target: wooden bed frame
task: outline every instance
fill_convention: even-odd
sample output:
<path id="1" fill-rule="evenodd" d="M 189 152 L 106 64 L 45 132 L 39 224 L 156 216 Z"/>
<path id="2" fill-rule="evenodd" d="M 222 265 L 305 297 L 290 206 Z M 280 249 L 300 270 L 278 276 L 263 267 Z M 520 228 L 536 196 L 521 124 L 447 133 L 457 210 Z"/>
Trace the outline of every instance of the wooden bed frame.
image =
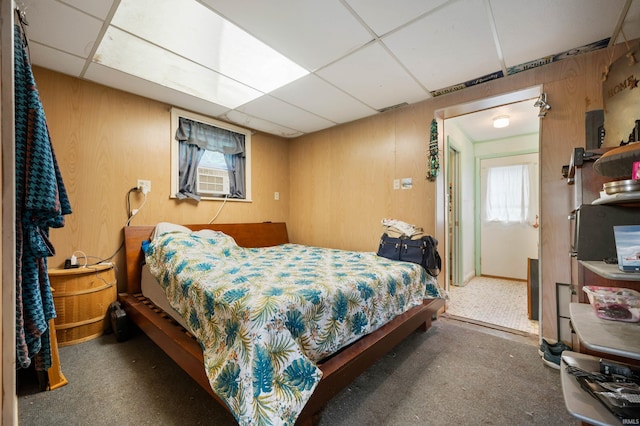
<path id="1" fill-rule="evenodd" d="M 141 248 L 142 241 L 149 239 L 155 226 L 130 226 L 124 228 L 126 258 L 127 292 L 119 294 L 118 298 L 127 313 L 127 317 L 143 331 L 198 383 L 206 390 L 223 406 L 228 409 L 227 405 L 213 392 L 204 369 L 203 353 L 195 338 L 169 316 L 146 299 L 141 293 L 141 269 L 144 258 Z M 395 346 L 416 330 L 427 331 L 444 307 L 444 299 L 432 299 L 403 313 L 384 326 L 357 341 L 318 364 L 324 375 L 299 417 L 297 423 L 303 425 L 312 425 L 315 416 L 330 399 Z M 260 223 L 234 224 L 187 225 L 191 230 L 211 229 L 223 232 L 233 237 L 241 247 L 263 247 L 276 245 L 288 242 L 286 223 Z"/>

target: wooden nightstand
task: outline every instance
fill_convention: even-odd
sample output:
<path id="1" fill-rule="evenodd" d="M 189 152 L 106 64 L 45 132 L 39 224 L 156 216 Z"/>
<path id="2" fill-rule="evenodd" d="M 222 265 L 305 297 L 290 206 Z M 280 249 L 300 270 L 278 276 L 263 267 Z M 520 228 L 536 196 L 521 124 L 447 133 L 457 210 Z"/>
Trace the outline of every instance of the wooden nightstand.
<path id="1" fill-rule="evenodd" d="M 110 303 L 116 301 L 117 293 L 117 283 L 113 264 L 101 264 L 93 266 L 68 269 L 49 269 L 48 272 L 57 316 L 55 324 L 58 346 L 66 346 L 90 340 L 103 334 L 108 325 L 108 310 Z"/>

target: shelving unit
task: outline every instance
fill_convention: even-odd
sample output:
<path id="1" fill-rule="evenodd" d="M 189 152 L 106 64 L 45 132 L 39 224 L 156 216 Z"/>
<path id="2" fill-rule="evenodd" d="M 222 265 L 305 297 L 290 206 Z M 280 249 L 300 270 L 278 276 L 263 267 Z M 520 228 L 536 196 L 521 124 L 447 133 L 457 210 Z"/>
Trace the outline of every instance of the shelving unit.
<path id="1" fill-rule="evenodd" d="M 619 269 L 618 265 L 614 264 L 608 264 L 603 261 L 581 261 L 579 263 L 592 272 L 604 278 L 622 281 L 635 281 L 640 282 L 640 273 L 630 272 L 624 272 Z"/>
<path id="2" fill-rule="evenodd" d="M 640 361 L 640 324 L 625 322 L 606 320 L 597 317 L 590 304 L 580 303 L 570 303 L 570 317 L 573 328 L 581 343 L 581 348 L 626 359 Z M 600 357 L 574 352 L 566 351 L 562 353 L 561 383 L 566 407 L 570 414 L 579 419 L 594 425 L 622 425 L 621 421 L 616 417 L 604 406 L 584 390 L 573 376 L 567 372 L 566 365 L 572 365 L 587 371 L 599 372 L 599 363 Z"/>
<path id="3" fill-rule="evenodd" d="M 570 414 L 578 419 L 593 425 L 600 426 L 622 425 L 622 422 L 616 417 L 603 405 L 582 389 L 576 378 L 567 371 L 566 365 L 575 366 L 587 371 L 599 371 L 599 358 L 592 356 L 574 352 L 566 351 L 562 355 L 561 382 L 565 403 L 567 410 Z"/>
<path id="4" fill-rule="evenodd" d="M 567 372 L 567 365 L 572 365 L 587 371 L 600 372 L 600 359 L 611 360 L 617 363 L 626 363 L 632 366 L 640 366 L 640 323 L 632 323 L 602 319 L 597 316 L 582 289 L 585 286 L 622 287 L 640 290 L 640 273 L 622 272 L 616 264 L 607 264 L 603 260 L 611 256 L 611 240 L 602 236 L 607 228 L 618 224 L 635 224 L 639 222 L 622 223 L 612 222 L 613 217 L 618 221 L 628 220 L 640 212 L 640 191 L 608 195 L 601 192 L 605 184 L 612 180 L 590 161 L 586 161 L 574 171 L 573 210 L 569 218 L 576 219 L 573 238 L 578 234 L 577 213 L 591 212 L 591 221 L 579 225 L 590 231 L 588 244 L 581 247 L 572 238 L 572 247 L 577 247 L 571 258 L 571 284 L 575 292 L 569 307 L 570 324 L 574 332 L 572 341 L 575 352 L 563 351 L 561 366 L 561 381 L 565 403 L 568 411 L 576 418 L 593 425 L 620 425 L 624 424 L 603 405 L 582 388 L 574 376 Z M 604 157 L 608 157 L 607 162 L 613 162 L 617 148 L 592 151 L 599 156 L 598 163 Z M 605 215 L 596 217 L 600 211 L 617 214 L 606 219 Z M 631 209 L 622 215 L 621 210 Z"/>
<path id="5" fill-rule="evenodd" d="M 604 196 L 606 197 L 601 197 L 593 201 L 591 204 L 596 205 L 614 204 L 623 203 L 633 203 L 640 202 L 640 192 L 635 191 L 637 192 L 620 193 Z"/>
<path id="6" fill-rule="evenodd" d="M 640 323 L 634 323 L 601 319 L 597 317 L 591 305 L 584 303 L 570 303 L 570 317 L 573 328 L 581 342 L 581 347 L 590 350 L 599 352 L 605 354 L 609 354 L 640 361 Z"/>

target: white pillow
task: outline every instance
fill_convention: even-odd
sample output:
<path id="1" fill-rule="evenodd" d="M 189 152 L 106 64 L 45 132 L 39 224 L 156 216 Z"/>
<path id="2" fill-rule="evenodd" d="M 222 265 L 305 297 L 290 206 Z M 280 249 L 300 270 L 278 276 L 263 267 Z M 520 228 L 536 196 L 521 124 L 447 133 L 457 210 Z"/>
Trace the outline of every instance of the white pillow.
<path id="1" fill-rule="evenodd" d="M 204 229 L 194 233 L 215 242 L 216 245 L 220 248 L 237 248 L 238 246 L 234 238 L 220 231 L 216 231 L 209 229 Z"/>
<path id="2" fill-rule="evenodd" d="M 174 232 L 191 233 L 191 229 L 181 225 L 165 222 L 161 222 L 156 225 L 151 236 L 151 240 L 163 234 L 170 232 Z"/>

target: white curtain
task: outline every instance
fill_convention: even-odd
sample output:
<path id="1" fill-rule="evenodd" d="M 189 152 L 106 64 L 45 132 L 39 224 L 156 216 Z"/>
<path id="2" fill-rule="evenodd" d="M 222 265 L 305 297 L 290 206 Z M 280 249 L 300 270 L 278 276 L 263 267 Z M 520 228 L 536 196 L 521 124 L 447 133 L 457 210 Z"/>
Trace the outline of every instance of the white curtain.
<path id="1" fill-rule="evenodd" d="M 531 221 L 534 211 L 531 207 L 532 194 L 530 180 L 530 166 L 526 164 L 513 165 L 488 168 L 487 179 L 486 206 L 485 217 L 487 221 L 501 222 L 506 223 L 526 223 Z"/>

